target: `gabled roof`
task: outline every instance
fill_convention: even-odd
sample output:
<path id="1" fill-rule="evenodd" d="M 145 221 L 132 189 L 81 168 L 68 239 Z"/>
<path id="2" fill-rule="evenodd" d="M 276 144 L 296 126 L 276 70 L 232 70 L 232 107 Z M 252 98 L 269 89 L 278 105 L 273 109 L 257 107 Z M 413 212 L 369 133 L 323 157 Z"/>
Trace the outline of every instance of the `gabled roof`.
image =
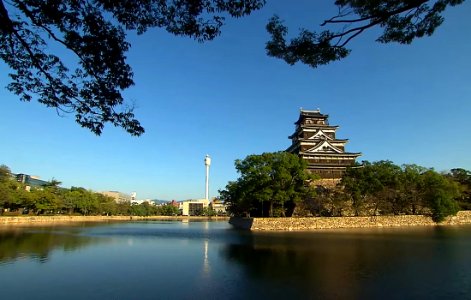
<path id="1" fill-rule="evenodd" d="M 306 151 L 303 152 L 307 153 L 311 153 L 324 152 L 322 153 L 329 152 L 340 153 L 344 153 L 343 151 L 332 145 L 329 141 L 325 140 L 324 141 L 311 148 Z"/>
<path id="2" fill-rule="evenodd" d="M 307 139 L 309 140 L 313 140 L 317 138 L 317 139 L 321 138 L 320 139 L 324 138 L 328 140 L 333 140 L 333 139 L 324 133 L 323 130 L 320 130 L 318 131 L 312 136 Z"/>

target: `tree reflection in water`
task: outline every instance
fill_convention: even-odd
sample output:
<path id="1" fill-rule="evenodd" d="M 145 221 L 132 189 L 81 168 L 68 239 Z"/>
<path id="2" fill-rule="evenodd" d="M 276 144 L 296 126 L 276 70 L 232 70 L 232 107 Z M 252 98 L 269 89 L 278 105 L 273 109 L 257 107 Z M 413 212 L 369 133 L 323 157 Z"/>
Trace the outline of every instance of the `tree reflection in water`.
<path id="1" fill-rule="evenodd" d="M 0 263 L 6 263 L 22 259 L 31 259 L 43 264 L 49 260 L 50 253 L 56 249 L 64 251 L 74 251 L 92 244 L 105 241 L 106 239 L 80 235 L 76 233 L 79 231 L 75 228 L 59 227 L 51 227 L 39 228 L 10 228 L 0 230 Z"/>
<path id="2" fill-rule="evenodd" d="M 259 232 L 244 236 L 239 242 L 228 244 L 222 253 L 228 260 L 241 266 L 252 283 L 249 288 L 259 296 L 316 298 L 323 299 L 351 299 L 380 298 L 387 299 L 412 298 L 425 298 L 433 293 L 434 297 L 458 297 L 464 290 L 451 290 L 450 286 L 468 287 L 466 292 L 471 292 L 471 287 L 466 282 L 470 277 L 471 257 L 466 249 L 471 249 L 471 240 L 466 230 L 436 227 L 437 228 L 377 229 L 368 229 L 344 231 L 259 233 Z"/>

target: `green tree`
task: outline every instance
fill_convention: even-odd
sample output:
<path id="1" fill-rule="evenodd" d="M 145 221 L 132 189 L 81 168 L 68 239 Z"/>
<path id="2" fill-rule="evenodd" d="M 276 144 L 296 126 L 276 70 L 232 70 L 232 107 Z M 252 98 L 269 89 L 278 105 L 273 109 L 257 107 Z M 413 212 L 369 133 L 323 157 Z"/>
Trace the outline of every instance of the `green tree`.
<path id="1" fill-rule="evenodd" d="M 4 165 L 0 165 L 0 183 L 4 183 L 9 181 L 11 178 L 11 172 L 8 166 Z"/>
<path id="2" fill-rule="evenodd" d="M 10 185 L 10 176 L 11 172 L 9 168 L 8 167 L 4 165 L 0 165 L 0 215 L 3 211 L 3 210 L 8 203 L 11 202 L 11 195 L 12 193 Z"/>
<path id="3" fill-rule="evenodd" d="M 338 186 L 332 187 L 317 186 L 315 196 L 306 199 L 303 204 L 304 204 L 305 209 L 309 211 L 308 215 L 325 216 L 343 216 L 344 211 L 348 210 L 351 206 L 350 197 L 344 192 L 342 188 Z M 305 212 L 300 215 L 306 215 Z"/>
<path id="4" fill-rule="evenodd" d="M 29 212 L 34 212 L 36 208 L 36 206 L 37 198 L 34 190 L 31 192 L 27 191 L 21 184 L 18 184 L 14 191 L 14 197 L 18 207 L 24 209 Z"/>
<path id="5" fill-rule="evenodd" d="M 97 214 L 102 214 L 99 210 L 100 204 L 98 195 L 87 190 L 83 188 L 72 187 L 66 194 L 65 196 L 67 208 L 70 211 L 71 208 L 79 213 L 84 215 Z"/>
<path id="6" fill-rule="evenodd" d="M 459 197 L 458 202 L 461 208 L 467 210 L 471 210 L 471 171 L 466 170 L 461 168 L 456 168 L 451 170 L 446 176 L 454 181 L 459 184 L 461 192 L 461 196 Z"/>
<path id="7" fill-rule="evenodd" d="M 170 204 L 164 204 L 166 205 L 161 205 L 159 208 L 159 213 L 160 215 L 169 216 L 174 216 L 179 215 L 180 212 L 178 208 Z"/>
<path id="8" fill-rule="evenodd" d="M 236 181 L 230 181 L 226 186 L 225 190 L 219 190 L 220 198 L 223 201 L 228 204 L 228 211 L 232 214 L 236 216 L 250 216 L 250 212 L 255 208 L 251 198 L 250 197 L 250 193 L 246 187 L 244 186 L 250 184 L 240 178 Z"/>
<path id="9" fill-rule="evenodd" d="M 442 175 L 432 170 L 429 170 L 423 174 L 424 178 L 424 189 L 425 187 L 424 199 L 431 210 L 432 217 L 435 222 L 440 222 L 450 215 L 454 215 L 459 211 L 459 207 L 455 199 L 460 196 L 459 186 L 456 183 Z"/>
<path id="10" fill-rule="evenodd" d="M 365 160 L 361 166 L 357 166 L 347 169 L 341 183 L 345 190 L 350 196 L 352 200 L 355 215 L 368 214 L 376 215 L 377 214 L 396 214 L 405 213 L 408 208 L 403 202 L 400 196 L 402 169 L 390 161 L 380 161 L 371 163 Z"/>
<path id="11" fill-rule="evenodd" d="M 375 196 L 383 189 L 383 185 L 377 174 L 380 167 L 375 163 L 371 163 L 367 161 L 363 161 L 361 166 L 357 166 L 347 169 L 341 181 L 341 185 L 343 186 L 345 191 L 349 194 L 352 200 L 352 207 L 356 216 L 364 214 L 367 214 L 373 210 L 376 212 L 378 207 Z M 387 164 L 390 162 L 380 162 L 380 165 Z"/>
<path id="12" fill-rule="evenodd" d="M 160 214 L 161 210 L 160 210 L 155 206 L 150 204 L 149 202 L 145 201 L 145 202 L 138 204 L 135 201 L 132 205 L 131 203 L 130 209 L 131 215 L 142 216 L 148 216 Z M 171 213 L 167 215 L 173 215 Z"/>
<path id="13" fill-rule="evenodd" d="M 458 183 L 449 178 L 430 169 L 414 165 L 405 165 L 401 168 L 388 161 L 364 162 L 362 167 L 348 169 L 342 180 L 344 191 L 353 199 L 353 206 L 356 215 L 365 214 L 431 214 L 434 221 L 440 222 L 447 216 L 455 214 L 460 209 L 456 201 L 461 195 Z"/>
<path id="14" fill-rule="evenodd" d="M 10 169 L 4 165 L 0 165 L 0 213 L 2 213 L 4 209 L 8 209 L 11 211 L 15 211 L 17 210 L 21 212 L 23 208 L 32 208 L 34 203 L 30 193 L 25 190 L 25 186 L 15 180 L 11 173 Z"/>
<path id="15" fill-rule="evenodd" d="M 95 197 L 96 197 L 99 204 L 98 207 L 98 213 L 102 215 L 116 215 L 118 211 L 117 204 L 113 198 L 104 195 L 99 193 L 94 193 Z"/>
<path id="16" fill-rule="evenodd" d="M 0 0 L 0 57 L 11 69 L 10 77 L 12 81 L 7 87 L 24 101 L 31 101 L 36 94 L 39 102 L 58 111 L 74 113 L 77 123 L 98 135 L 100 135 L 106 122 L 121 127 L 133 135 L 141 135 L 145 130 L 134 117 L 132 105 L 124 102 L 122 91 L 133 85 L 133 72 L 127 63 L 125 54 L 131 45 L 126 40 L 125 30 L 136 30 L 139 35 L 154 27 L 163 28 L 171 34 L 191 37 L 201 42 L 211 40 L 219 35 L 225 16 L 240 17 L 247 15 L 263 6 L 265 0 L 238 0 L 188 1 L 180 0 L 162 1 L 158 0 L 130 1 L 90 0 L 91 1 L 58 0 Z M 49 51 L 53 46 L 60 47 L 68 51 L 77 61 L 77 65 L 68 65 L 58 56 Z"/>
<path id="17" fill-rule="evenodd" d="M 39 189 L 31 191 L 33 198 L 34 204 L 34 208 L 37 214 L 52 214 L 62 207 L 61 200 L 58 195 L 49 189 Z"/>
<path id="18" fill-rule="evenodd" d="M 63 194 L 63 200 L 64 208 L 67 212 L 69 214 L 73 214 L 78 207 L 77 206 L 77 205 L 82 194 L 78 191 L 77 191 L 75 187 L 71 187 L 71 189 L 67 191 Z"/>
<path id="19" fill-rule="evenodd" d="M 204 216 L 213 217 L 211 216 L 216 216 L 217 214 L 215 210 L 210 207 L 205 207 L 204 209 L 203 207 L 202 215 Z"/>
<path id="20" fill-rule="evenodd" d="M 260 216 L 284 216 L 292 214 L 297 203 L 311 194 L 313 190 L 306 181 L 313 179 L 312 175 L 307 171 L 307 163 L 296 155 L 285 152 L 275 152 L 273 153 L 264 153 L 260 155 L 249 155 L 243 160 L 236 160 L 235 165 L 240 177 L 237 181 L 229 183 L 224 191 L 220 191 L 221 199 L 229 204 L 229 209 L 231 213 L 238 215 L 249 214 L 254 214 Z"/>
<path id="21" fill-rule="evenodd" d="M 381 28 L 383 31 L 376 41 L 383 43 L 396 42 L 402 44 L 409 44 L 416 38 L 432 35 L 437 27 L 441 25 L 444 20 L 442 14 L 446 7 L 461 4 L 465 0 L 418 0 L 414 1 L 406 0 L 399 1 L 383 0 L 336 0 L 335 4 L 338 8 L 338 14 L 324 21 L 321 26 L 331 28 L 320 32 L 302 29 L 297 37 L 288 42 L 286 40 L 288 29 L 277 15 L 271 18 L 267 26 L 267 30 L 271 36 L 271 40 L 265 45 L 268 55 L 285 60 L 288 64 L 292 65 L 299 61 L 314 68 L 347 57 L 351 50 L 346 47 L 350 41 L 365 31 L 374 28 Z"/>
<path id="22" fill-rule="evenodd" d="M 423 196 L 425 188 L 423 174 L 429 170 L 429 169 L 414 164 L 402 165 L 402 172 L 400 176 L 399 201 L 404 212 L 410 214 L 424 214 L 424 209 L 428 206 L 424 201 Z"/>
<path id="23" fill-rule="evenodd" d="M 174 35 L 190 37 L 200 42 L 211 40 L 219 35 L 226 17 L 242 17 L 262 8 L 266 0 L 213 0 L 201 1 L 179 0 L 148 0 L 122 1 L 100 0 L 79 1 L 71 0 L 0 0 L 0 57 L 11 70 L 11 81 L 6 87 L 25 101 L 35 100 L 61 113 L 73 113 L 77 123 L 98 135 L 102 133 L 104 126 L 108 124 L 123 128 L 132 135 L 144 134 L 144 129 L 134 115 L 132 104 L 125 101 L 122 92 L 134 84 L 131 66 L 126 62 L 126 53 L 131 45 L 126 39 L 126 31 L 134 30 L 141 35 L 150 28 L 161 28 Z M 272 39 L 265 45 L 268 55 L 283 59 L 291 65 L 299 61 L 314 67 L 346 57 L 350 51 L 346 46 L 352 39 L 368 29 L 379 27 L 384 30 L 378 41 L 385 43 L 389 42 L 410 43 L 415 38 L 433 34 L 434 30 L 443 22 L 442 14 L 446 7 L 460 4 L 465 0 L 419 0 L 415 1 L 365 0 L 338 0 L 334 3 L 339 9 L 339 13 L 323 22 L 322 26 L 340 25 L 340 30 L 325 30 L 319 33 L 303 29 L 299 36 L 288 43 L 286 39 L 288 29 L 277 16 L 273 17 L 266 27 Z M 68 64 L 60 57 L 48 49 L 65 49 L 66 55 L 76 60 Z"/>

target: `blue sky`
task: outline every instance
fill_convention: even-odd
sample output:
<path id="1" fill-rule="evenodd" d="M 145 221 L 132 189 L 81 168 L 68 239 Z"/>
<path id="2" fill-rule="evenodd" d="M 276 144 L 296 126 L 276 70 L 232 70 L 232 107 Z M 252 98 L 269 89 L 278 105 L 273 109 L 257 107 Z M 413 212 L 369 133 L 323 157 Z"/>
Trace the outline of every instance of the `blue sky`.
<path id="1" fill-rule="evenodd" d="M 294 35 L 299 27 L 314 28 L 337 10 L 334 6 L 311 1 L 298 1 L 296 7 L 285 1 L 270 1 L 264 9 L 245 18 L 228 21 L 221 36 L 212 42 L 200 44 L 190 39 L 175 37 L 161 30 L 152 30 L 140 36 L 128 34 L 132 47 L 127 57 L 135 75 L 135 86 L 124 92 L 127 99 L 136 105 L 136 115 L 147 132 L 136 139 L 117 127 L 107 126 L 102 136 L 98 137 L 77 125 L 72 115 L 58 116 L 55 111 L 34 102 L 24 103 L 4 88 L 8 81 L 6 65 L 0 63 L 1 134 L 0 163 L 9 166 L 13 172 L 37 175 L 46 180 L 53 178 L 63 181 L 63 187 L 80 186 L 97 191 L 116 190 L 127 193 L 136 191 L 139 199 L 150 198 L 181 200 L 204 197 L 204 155 L 209 154 L 212 158 L 210 177 L 210 198 L 229 181 L 237 178 L 233 160 L 249 155 L 286 149 L 290 143 L 288 136 L 293 132 L 300 108 L 318 109 L 330 115 L 330 124 L 341 126 L 336 137 L 349 139 L 347 151 L 364 153 L 360 159 L 373 161 L 387 159 L 397 164 L 414 163 L 440 171 L 458 167 L 471 170 L 471 117 L 471 24 L 468 17 L 471 13 L 470 1 L 446 11 L 444 24 L 430 37 L 417 40 L 408 46 L 376 43 L 377 31 L 368 32 L 351 42 L 352 55 L 342 61 L 315 69 L 302 65 L 289 66 L 282 61 L 266 56 L 264 46 L 268 38 L 265 28 L 266 21 L 275 13 L 284 19 Z"/>

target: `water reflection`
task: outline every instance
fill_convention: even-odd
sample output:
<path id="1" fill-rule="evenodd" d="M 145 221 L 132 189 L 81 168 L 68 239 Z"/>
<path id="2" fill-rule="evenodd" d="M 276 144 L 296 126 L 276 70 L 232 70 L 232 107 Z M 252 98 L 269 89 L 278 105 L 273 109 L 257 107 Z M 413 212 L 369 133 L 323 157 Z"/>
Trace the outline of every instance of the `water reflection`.
<path id="1" fill-rule="evenodd" d="M 1 295 L 8 299 L 16 297 L 16 291 L 21 290 L 25 298 L 70 299 L 255 299 L 368 299 L 372 298 L 391 299 L 463 299 L 471 295 L 471 227 L 450 227 L 374 230 L 272 233 L 255 233 L 231 229 L 225 222 L 172 222 L 150 221 L 73 227 L 37 228 L 0 231 L 0 277 L 3 285 L 10 287 Z M 58 288 L 50 289 L 50 282 L 57 283 Z M 30 283 L 23 285 L 25 278 Z"/>
<path id="2" fill-rule="evenodd" d="M 342 232 L 278 233 L 255 233 L 245 237 L 240 243 L 231 243 L 226 246 L 223 253 L 229 261 L 242 266 L 251 281 L 259 281 L 262 286 L 269 280 L 270 288 L 264 295 L 281 296 L 294 296 L 327 299 L 355 299 L 383 297 L 387 299 L 404 298 L 423 298 L 432 293 L 437 297 L 454 297 L 462 293 L 464 288 L 467 293 L 471 292 L 470 280 L 471 256 L 467 249 L 471 249 L 471 238 L 459 230 L 438 227 L 402 230 L 366 230 Z M 272 290 L 273 283 L 278 283 L 282 288 Z M 458 290 L 448 289 L 448 286 L 461 286 Z"/>
<path id="3" fill-rule="evenodd" d="M 204 273 L 205 277 L 209 277 L 210 273 L 210 267 L 208 255 L 209 242 L 208 240 L 204 240 L 204 250 L 203 267 L 203 275 Z"/>
<path id="4" fill-rule="evenodd" d="M 44 263 L 48 261 L 51 252 L 57 249 L 67 252 L 76 250 L 98 242 L 97 240 L 90 237 L 82 236 L 78 236 L 72 232 L 48 228 L 44 229 L 26 229 L 22 228 L 20 229 L 0 230 L 0 263 L 3 263 L 20 259 L 29 258 L 39 262 Z"/>

